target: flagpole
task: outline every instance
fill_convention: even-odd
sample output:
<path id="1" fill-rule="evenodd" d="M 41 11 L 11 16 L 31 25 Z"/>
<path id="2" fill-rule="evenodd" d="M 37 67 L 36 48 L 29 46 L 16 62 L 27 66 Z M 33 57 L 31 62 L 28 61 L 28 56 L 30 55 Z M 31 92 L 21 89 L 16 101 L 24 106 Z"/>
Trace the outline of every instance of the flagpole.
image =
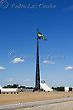
<path id="1" fill-rule="evenodd" d="M 35 87 L 35 91 L 40 91 L 40 73 L 39 60 L 39 40 L 37 36 L 37 46 L 36 59 L 36 74 Z"/>
<path id="2" fill-rule="evenodd" d="M 40 71 L 39 58 L 39 39 L 46 40 L 46 39 L 42 33 L 38 31 L 40 30 L 37 29 L 37 34 L 36 47 L 37 45 L 36 54 L 36 75 L 35 82 L 35 86 L 33 90 L 34 91 L 40 91 Z"/>

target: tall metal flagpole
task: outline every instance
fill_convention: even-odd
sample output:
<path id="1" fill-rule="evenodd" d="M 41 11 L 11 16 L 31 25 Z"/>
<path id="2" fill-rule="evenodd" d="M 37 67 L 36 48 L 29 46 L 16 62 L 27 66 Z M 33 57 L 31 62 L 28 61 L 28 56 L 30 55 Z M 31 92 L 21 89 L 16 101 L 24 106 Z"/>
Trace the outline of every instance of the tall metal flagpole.
<path id="1" fill-rule="evenodd" d="M 40 89 L 40 73 L 39 60 L 39 40 L 37 36 L 37 46 L 36 59 L 36 74 L 35 87 L 35 91 L 39 91 Z"/>

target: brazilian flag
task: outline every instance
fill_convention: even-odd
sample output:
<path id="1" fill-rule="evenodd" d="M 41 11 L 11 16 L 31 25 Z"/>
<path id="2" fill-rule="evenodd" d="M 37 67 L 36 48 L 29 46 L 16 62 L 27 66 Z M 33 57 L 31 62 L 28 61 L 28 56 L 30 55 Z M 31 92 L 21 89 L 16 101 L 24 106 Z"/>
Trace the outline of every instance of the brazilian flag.
<path id="1" fill-rule="evenodd" d="M 38 32 L 37 33 L 38 39 L 46 40 L 46 39 L 42 33 Z"/>

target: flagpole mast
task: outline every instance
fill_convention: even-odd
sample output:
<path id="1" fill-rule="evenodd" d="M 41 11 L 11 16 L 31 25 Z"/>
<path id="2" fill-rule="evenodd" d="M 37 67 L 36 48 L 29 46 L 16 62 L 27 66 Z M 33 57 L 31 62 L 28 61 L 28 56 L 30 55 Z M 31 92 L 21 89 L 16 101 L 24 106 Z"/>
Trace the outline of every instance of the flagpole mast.
<path id="1" fill-rule="evenodd" d="M 40 91 L 40 73 L 39 60 L 39 40 L 37 36 L 37 46 L 36 59 L 36 74 L 35 87 L 35 91 Z"/>
<path id="2" fill-rule="evenodd" d="M 36 58 L 36 72 L 35 85 L 35 89 L 34 87 L 33 91 L 40 91 L 40 72 L 39 59 L 39 39 L 46 40 L 46 39 L 43 34 L 38 31 L 38 28 L 37 31 L 37 39 L 36 43 L 37 45 Z"/>

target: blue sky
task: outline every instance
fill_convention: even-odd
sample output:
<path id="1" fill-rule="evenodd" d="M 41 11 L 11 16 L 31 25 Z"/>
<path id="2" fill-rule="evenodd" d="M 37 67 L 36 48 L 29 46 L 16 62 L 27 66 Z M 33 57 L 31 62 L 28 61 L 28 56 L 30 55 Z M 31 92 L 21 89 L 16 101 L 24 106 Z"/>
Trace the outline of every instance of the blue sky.
<path id="1" fill-rule="evenodd" d="M 40 57 L 40 66 L 41 80 L 45 80 L 48 85 L 53 86 L 73 86 L 73 47 L 72 49 L 73 41 L 73 0 L 34 0 L 34 3 L 33 0 L 11 0 L 13 1 L 7 0 L 0 0 L 0 85 L 4 85 L 14 83 L 16 83 L 28 86 L 34 86 L 35 79 L 36 53 L 36 43 L 37 27 L 41 33 L 42 32 L 47 39 L 46 41 L 42 41 L 42 40 L 39 41 Z"/>

